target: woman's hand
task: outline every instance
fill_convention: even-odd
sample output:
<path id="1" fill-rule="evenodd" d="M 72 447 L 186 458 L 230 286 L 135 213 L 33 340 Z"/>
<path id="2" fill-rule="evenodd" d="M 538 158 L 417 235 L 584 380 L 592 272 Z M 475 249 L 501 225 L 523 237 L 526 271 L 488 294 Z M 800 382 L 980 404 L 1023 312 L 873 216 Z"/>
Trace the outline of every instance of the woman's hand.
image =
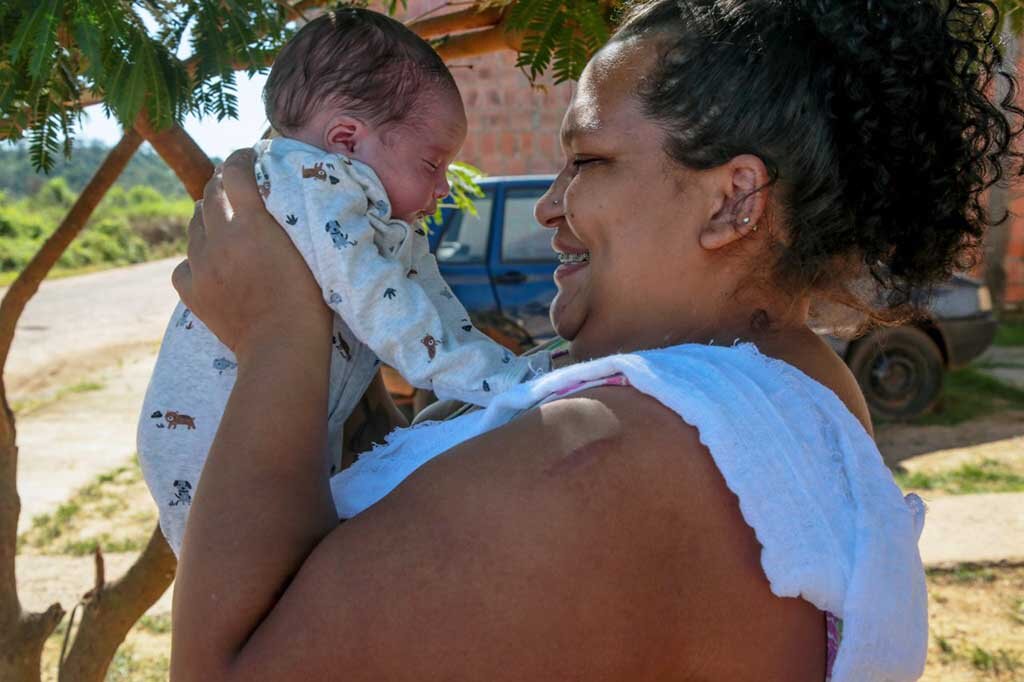
<path id="1" fill-rule="evenodd" d="M 174 270 L 172 281 L 182 300 L 242 361 L 255 349 L 264 345 L 312 345 L 305 350 L 326 346 L 330 337 L 331 314 L 310 271 L 284 231 L 266 210 L 257 188 L 254 175 L 254 152 L 241 149 L 231 154 L 206 185 L 203 201 L 198 203 L 188 230 L 188 259 Z"/>

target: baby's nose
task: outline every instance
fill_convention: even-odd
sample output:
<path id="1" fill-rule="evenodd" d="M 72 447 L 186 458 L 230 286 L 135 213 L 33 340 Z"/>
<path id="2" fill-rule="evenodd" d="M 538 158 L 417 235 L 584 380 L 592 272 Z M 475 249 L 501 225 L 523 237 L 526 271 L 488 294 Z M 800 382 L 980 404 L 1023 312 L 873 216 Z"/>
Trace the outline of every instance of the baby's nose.
<path id="1" fill-rule="evenodd" d="M 450 194 L 450 185 L 446 176 L 442 176 L 440 180 L 435 187 L 434 192 L 434 199 L 442 199 Z"/>

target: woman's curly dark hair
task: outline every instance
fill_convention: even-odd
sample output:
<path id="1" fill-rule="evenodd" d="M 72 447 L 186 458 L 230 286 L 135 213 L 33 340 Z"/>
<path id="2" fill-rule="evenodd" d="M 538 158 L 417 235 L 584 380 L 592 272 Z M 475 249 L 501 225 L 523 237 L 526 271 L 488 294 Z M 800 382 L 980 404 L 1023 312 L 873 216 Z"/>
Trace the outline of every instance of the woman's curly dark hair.
<path id="1" fill-rule="evenodd" d="M 1024 112 L 1014 104 L 1017 83 L 1004 69 L 998 41 L 999 13 L 990 0 L 649 0 L 631 6 L 613 40 L 622 41 L 646 34 L 658 38 L 661 55 L 638 91 L 648 115 L 667 130 L 666 154 L 685 166 L 702 170 L 715 167 L 742 153 L 762 158 L 779 189 L 777 206 L 787 219 L 775 273 L 787 285 L 824 292 L 867 313 L 876 320 L 894 319 L 921 290 L 970 265 L 986 227 L 1006 218 L 988 215 L 982 194 L 1023 158 L 1014 146 Z M 850 283 L 866 270 L 882 287 L 885 297 L 852 295 Z M 996 88 L 1004 89 L 999 104 L 994 102 Z"/>

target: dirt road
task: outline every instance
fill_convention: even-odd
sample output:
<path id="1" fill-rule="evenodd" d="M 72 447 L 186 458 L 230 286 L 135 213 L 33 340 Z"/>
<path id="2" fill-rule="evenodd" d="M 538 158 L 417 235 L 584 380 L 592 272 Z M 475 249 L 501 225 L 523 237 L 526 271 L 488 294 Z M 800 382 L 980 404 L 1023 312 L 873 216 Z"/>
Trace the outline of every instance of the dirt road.
<path id="1" fill-rule="evenodd" d="M 161 338 L 171 312 L 177 301 L 177 295 L 170 284 L 170 274 L 180 259 L 174 258 L 81 276 L 45 282 L 29 303 L 19 322 L 5 376 L 9 399 L 18 401 L 56 387 L 64 387 L 115 363 L 128 352 L 145 347 L 151 347 Z"/>
<path id="2" fill-rule="evenodd" d="M 44 283 L 27 307 L 19 323 L 5 377 L 11 404 L 53 401 L 41 408 L 17 417 L 19 453 L 18 485 L 22 506 L 18 532 L 26 530 L 34 516 L 53 511 L 77 489 L 128 460 L 135 451 L 135 424 L 162 334 L 178 297 L 170 284 L 170 274 L 180 259 L 171 259 Z"/>

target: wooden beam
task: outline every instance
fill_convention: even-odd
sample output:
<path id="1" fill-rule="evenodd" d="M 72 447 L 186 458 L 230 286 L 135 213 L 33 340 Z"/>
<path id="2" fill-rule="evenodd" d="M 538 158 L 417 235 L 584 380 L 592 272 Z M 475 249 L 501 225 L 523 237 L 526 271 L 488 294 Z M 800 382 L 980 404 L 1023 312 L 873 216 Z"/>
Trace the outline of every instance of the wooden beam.
<path id="1" fill-rule="evenodd" d="M 446 62 L 470 58 L 484 54 L 508 50 L 518 50 L 522 42 L 522 33 L 505 30 L 503 24 L 486 29 L 447 37 L 434 45 L 437 52 Z"/>
<path id="2" fill-rule="evenodd" d="M 504 10 L 500 8 L 493 8 L 480 11 L 471 8 L 410 22 L 407 26 L 423 38 L 429 38 L 494 26 L 501 22 Z"/>

